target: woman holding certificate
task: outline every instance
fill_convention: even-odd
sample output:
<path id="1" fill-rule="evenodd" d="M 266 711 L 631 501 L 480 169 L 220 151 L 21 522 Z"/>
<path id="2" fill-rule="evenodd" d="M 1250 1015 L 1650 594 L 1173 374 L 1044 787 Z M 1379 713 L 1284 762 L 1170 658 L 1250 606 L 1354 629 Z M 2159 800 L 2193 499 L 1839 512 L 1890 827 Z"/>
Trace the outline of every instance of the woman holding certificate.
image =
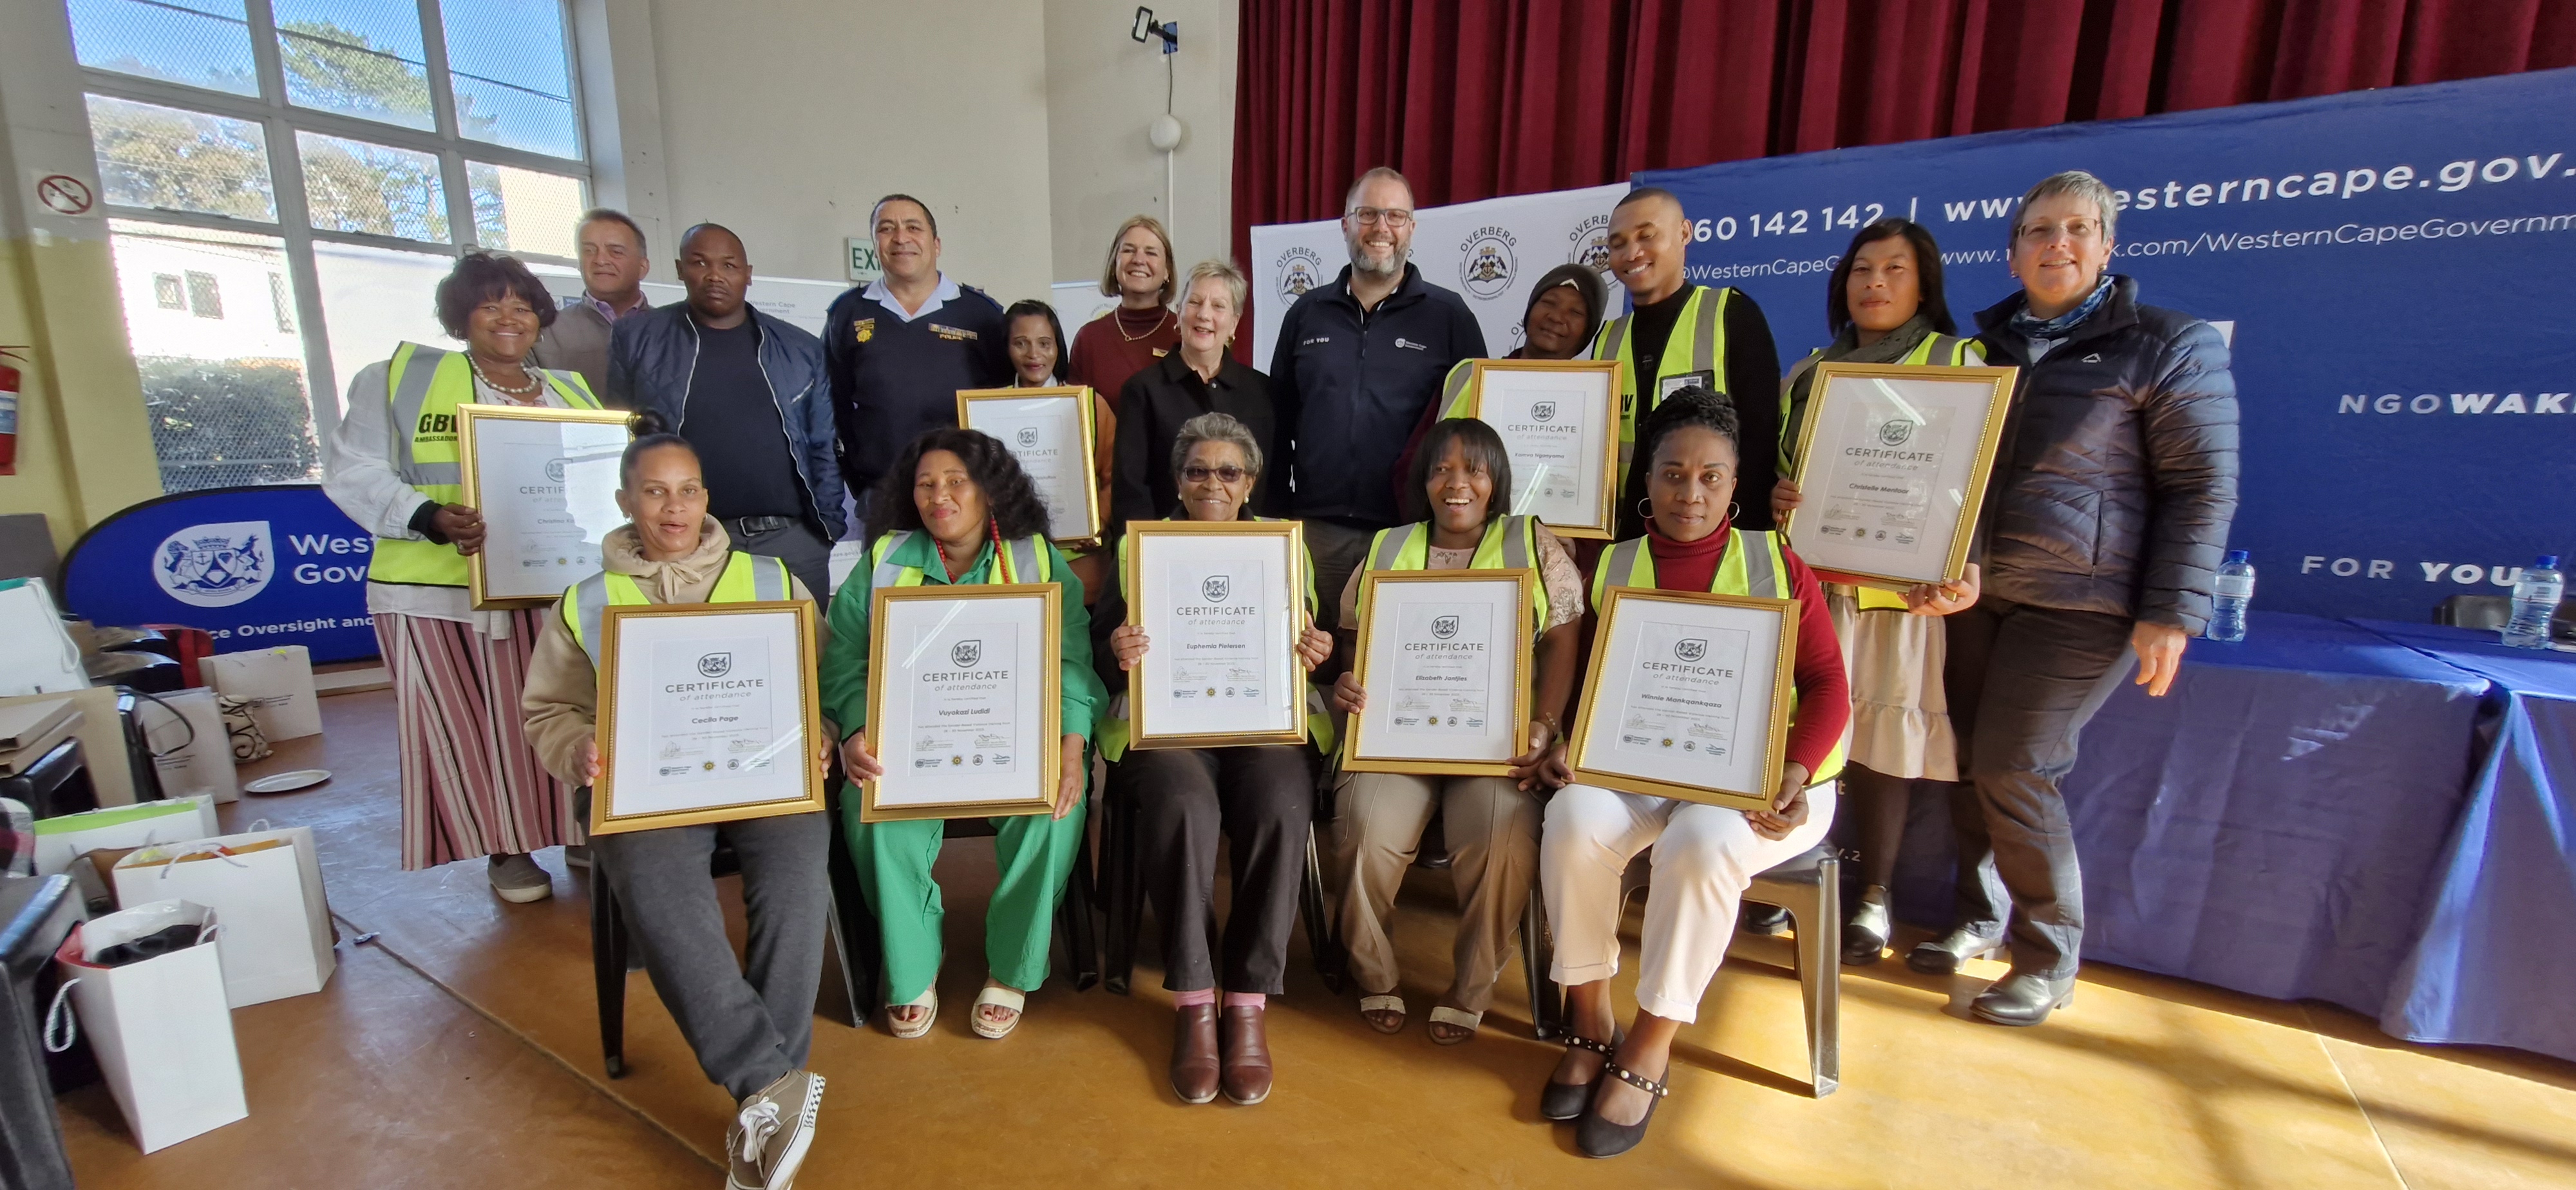
<path id="1" fill-rule="evenodd" d="M 1431 508 L 1430 519 L 1380 532 L 1341 596 L 1339 622 L 1347 632 L 1360 629 L 1360 592 L 1367 572 L 1536 569 L 1541 577 L 1527 630 L 1537 642 L 1526 752 L 1512 760 L 1510 776 L 1349 771 L 1337 788 L 1332 848 L 1337 924 L 1361 993 L 1360 1014 L 1380 1033 L 1401 1031 L 1406 1015 L 1391 928 L 1395 897 L 1434 812 L 1441 815 L 1460 912 L 1451 984 L 1429 1011 L 1427 1029 L 1437 1044 L 1456 1044 L 1471 1039 L 1481 1022 L 1536 874 L 1542 796 L 1569 778 L 1554 750 L 1575 680 L 1584 597 L 1580 573 L 1560 540 L 1534 517 L 1503 514 L 1512 476 L 1504 441 L 1483 421 L 1457 417 L 1434 423 L 1413 457 L 1409 487 Z M 1336 682 L 1334 702 L 1346 715 L 1360 716 L 1372 696 L 1347 669 Z"/>
<path id="2" fill-rule="evenodd" d="M 581 840 L 566 787 L 548 774 L 526 742 L 517 703 L 545 608 L 476 612 L 471 605 L 468 556 L 481 548 L 486 530 L 480 513 L 462 502 L 457 408 L 470 403 L 598 410 L 600 406 L 578 374 L 534 367 L 529 354 L 557 307 L 539 281 L 516 259 L 477 252 L 463 256 L 435 290 L 438 320 L 462 351 L 402 342 L 386 362 L 368 365 L 350 382 L 345 413 L 326 455 L 324 491 L 341 510 L 376 537 L 368 570 L 367 601 L 396 698 L 403 812 L 401 863 L 407 871 L 488 855 L 488 878 L 496 894 L 509 902 L 531 902 L 551 896 L 551 878 L 527 853 Z"/>
<path id="3" fill-rule="evenodd" d="M 1005 312 L 1008 354 L 1014 373 L 1012 389 L 1060 388 L 1068 360 L 1058 313 L 1046 302 L 1030 299 L 1013 303 Z M 1095 389 L 1092 401 L 1095 443 L 1095 479 L 1100 509 L 1111 507 L 1111 467 L 1117 420 L 1106 399 Z M 1110 584 L 1109 556 L 1104 550 L 1094 549 L 1066 555 L 1074 571 L 1082 581 L 1085 599 L 1095 604 Z"/>
<path id="4" fill-rule="evenodd" d="M 1060 775 L 1052 813 L 994 818 L 999 876 L 987 917 L 988 979 L 970 1023 L 978 1035 L 1000 1039 L 1019 1023 L 1026 993 L 1041 985 L 1048 969 L 1053 915 L 1082 837 L 1085 746 L 1096 710 L 1105 700 L 1091 666 L 1089 621 L 1078 580 L 1044 534 L 1049 516 L 1028 478 L 1001 442 L 975 431 L 943 427 L 923 434 L 900 453 L 878 489 L 868 525 L 882 528 L 862 567 L 837 591 L 829 617 L 831 640 L 819 669 L 825 709 L 845 731 L 843 762 L 854 781 L 886 776 L 868 734 L 872 599 L 878 588 L 1051 583 L 1060 586 Z M 883 928 L 890 1028 L 900 1038 L 927 1034 L 939 1009 L 935 983 L 941 961 L 941 900 L 932 871 L 944 834 L 942 818 L 865 822 L 855 797 L 842 807 L 861 885 Z M 966 651 L 959 664 L 973 669 L 976 653 Z"/>
<path id="5" fill-rule="evenodd" d="M 1166 981 L 1177 1010 L 1170 1074 L 1175 1093 L 1186 1103 L 1209 1103 L 1220 1091 L 1245 1106 L 1265 1100 L 1273 1082 L 1264 1022 L 1268 996 L 1283 994 L 1288 938 L 1295 919 L 1312 810 L 1313 756 L 1301 744 L 1246 744 L 1233 746 L 1140 748 L 1124 751 L 1110 771 L 1110 795 L 1135 815 L 1139 867 L 1163 935 Z M 1181 424 L 1171 458 L 1185 521 L 1230 522 L 1243 519 L 1266 460 L 1251 430 L 1229 415 L 1208 412 Z M 1220 833 L 1232 842 L 1232 909 L 1223 931 L 1222 990 L 1208 942 L 1215 925 L 1213 891 Z M 1108 638 L 1119 668 L 1133 676 L 1153 646 L 1142 625 L 1121 623 Z M 1330 657 L 1331 636 L 1312 625 L 1312 589 L 1295 651 L 1302 670 L 1311 671 Z M 1134 538 L 1122 538 L 1120 552 L 1126 554 Z"/>
<path id="6" fill-rule="evenodd" d="M 1918 781 L 1949 797 L 1953 815 L 1982 815 L 1973 789 L 1959 784 L 1958 751 L 1941 677 L 1946 651 L 1942 616 L 1973 606 L 1979 591 L 1979 568 L 1971 562 L 1959 583 L 1919 585 L 1901 594 L 1877 588 L 1835 584 L 1826 598 L 1851 668 L 1853 712 L 1849 763 L 1841 783 L 1862 886 L 1843 929 L 1842 962 L 1862 966 L 1880 961 L 1892 931 L 1889 893 L 1912 794 Z M 1835 339 L 1791 370 L 1783 385 L 1780 478 L 1770 500 L 1781 524 L 1803 501 L 1794 477 L 1817 364 L 1833 362 L 1960 367 L 1985 363 L 1977 342 L 1959 337 L 1946 303 L 1940 253 L 1929 231 L 1907 220 L 1889 217 L 1858 231 L 1828 283 L 1828 320 Z M 1957 897 L 1959 929 L 1918 946 L 1907 961 L 1919 969 L 1941 974 L 2001 944 L 2001 922 L 1991 866 L 1975 848 L 1962 848 Z"/>
<path id="7" fill-rule="evenodd" d="M 1849 717 L 1848 685 L 1816 575 L 1770 532 L 1733 529 L 1740 432 L 1732 403 L 1695 385 L 1668 396 L 1639 426 L 1636 456 L 1645 471 L 1647 533 L 1606 550 L 1593 582 L 1594 603 L 1601 606 L 1613 586 L 1798 600 L 1790 714 L 1778 783 L 1763 809 L 1750 810 L 1618 791 L 1578 782 L 1559 791 L 1548 806 L 1541 848 L 1541 881 L 1556 943 L 1553 976 L 1567 990 L 1568 1050 L 1543 1091 L 1540 1113 L 1549 1119 L 1580 1119 L 1576 1143 L 1588 1155 L 1607 1158 L 1638 1144 L 1665 1087 L 1671 1045 L 1680 1027 L 1692 1021 L 1734 931 L 1740 898 L 1753 876 L 1815 846 L 1832 820 L 1842 732 Z M 1621 878 L 1634 856 L 1651 848 L 1653 867 L 1642 934 L 1636 1022 L 1620 1041 L 1608 990 L 1620 958 Z M 1680 641 L 1679 657 L 1696 661 L 1714 650 L 1710 639 Z M 1607 682 L 1588 696 L 1611 693 Z"/>

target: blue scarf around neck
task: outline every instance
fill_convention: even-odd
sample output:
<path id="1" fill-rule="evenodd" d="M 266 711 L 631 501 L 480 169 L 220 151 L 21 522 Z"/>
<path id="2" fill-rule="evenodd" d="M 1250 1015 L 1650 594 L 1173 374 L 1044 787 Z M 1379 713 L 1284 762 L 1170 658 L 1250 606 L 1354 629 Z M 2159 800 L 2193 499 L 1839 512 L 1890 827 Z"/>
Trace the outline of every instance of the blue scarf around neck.
<path id="1" fill-rule="evenodd" d="M 2066 338 L 2076 326 L 2093 316 L 2107 300 L 2114 287 L 2115 276 L 2105 270 L 2094 289 L 2080 305 L 2064 314 L 2044 321 L 2031 316 L 2027 303 L 2012 315 L 2009 324 L 2011 330 L 2026 339 L 2055 341 Z"/>

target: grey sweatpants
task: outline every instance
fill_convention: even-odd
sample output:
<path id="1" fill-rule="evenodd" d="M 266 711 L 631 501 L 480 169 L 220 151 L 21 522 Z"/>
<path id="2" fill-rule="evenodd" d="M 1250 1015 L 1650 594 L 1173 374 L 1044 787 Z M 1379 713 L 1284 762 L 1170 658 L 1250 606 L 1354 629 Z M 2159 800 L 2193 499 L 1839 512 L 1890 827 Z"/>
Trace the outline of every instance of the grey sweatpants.
<path id="1" fill-rule="evenodd" d="M 827 929 L 829 816 L 805 813 L 718 824 L 593 835 L 592 858 L 607 876 L 656 990 L 709 1078 L 739 1101 L 807 1062 Z M 731 844 L 739 858 L 749 933 L 745 964 L 736 960 L 708 868 L 718 837 Z M 585 787 L 578 797 L 585 820 L 589 793 Z"/>

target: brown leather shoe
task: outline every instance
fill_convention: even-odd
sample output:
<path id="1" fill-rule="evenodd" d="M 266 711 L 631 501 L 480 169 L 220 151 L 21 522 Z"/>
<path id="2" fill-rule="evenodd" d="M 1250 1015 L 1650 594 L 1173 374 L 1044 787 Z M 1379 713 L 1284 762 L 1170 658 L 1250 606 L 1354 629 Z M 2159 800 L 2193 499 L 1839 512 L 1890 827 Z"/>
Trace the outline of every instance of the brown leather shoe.
<path id="1" fill-rule="evenodd" d="M 1234 1104 L 1250 1106 L 1262 1102 L 1272 1090 L 1273 1072 L 1266 1040 L 1265 1007 L 1230 1007 L 1221 1011 L 1223 1061 L 1220 1083 L 1225 1094 Z"/>
<path id="2" fill-rule="evenodd" d="M 1213 1004 L 1180 1007 L 1177 1011 L 1170 1075 L 1175 1093 L 1187 1104 L 1209 1103 L 1218 1094 L 1219 1070 L 1218 1010 Z"/>

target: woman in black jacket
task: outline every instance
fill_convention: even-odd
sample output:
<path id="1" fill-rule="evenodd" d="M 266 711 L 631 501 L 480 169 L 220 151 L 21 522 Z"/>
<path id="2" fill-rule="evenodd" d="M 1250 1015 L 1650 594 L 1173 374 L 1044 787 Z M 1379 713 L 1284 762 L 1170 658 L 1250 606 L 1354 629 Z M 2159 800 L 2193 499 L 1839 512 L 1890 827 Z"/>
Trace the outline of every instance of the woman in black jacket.
<path id="1" fill-rule="evenodd" d="M 1162 518 L 1176 510 L 1180 492 L 1168 464 L 1182 424 L 1206 412 L 1225 413 L 1244 424 L 1256 438 L 1265 457 L 1275 461 L 1250 498 L 1253 513 L 1278 516 L 1287 468 L 1266 376 L 1233 360 L 1227 351 L 1240 322 L 1247 295 L 1247 280 L 1230 261 L 1206 260 L 1191 268 L 1183 291 L 1180 348 L 1130 378 L 1118 399 L 1119 431 L 1112 474 L 1113 520 L 1120 527 L 1130 520 Z"/>

